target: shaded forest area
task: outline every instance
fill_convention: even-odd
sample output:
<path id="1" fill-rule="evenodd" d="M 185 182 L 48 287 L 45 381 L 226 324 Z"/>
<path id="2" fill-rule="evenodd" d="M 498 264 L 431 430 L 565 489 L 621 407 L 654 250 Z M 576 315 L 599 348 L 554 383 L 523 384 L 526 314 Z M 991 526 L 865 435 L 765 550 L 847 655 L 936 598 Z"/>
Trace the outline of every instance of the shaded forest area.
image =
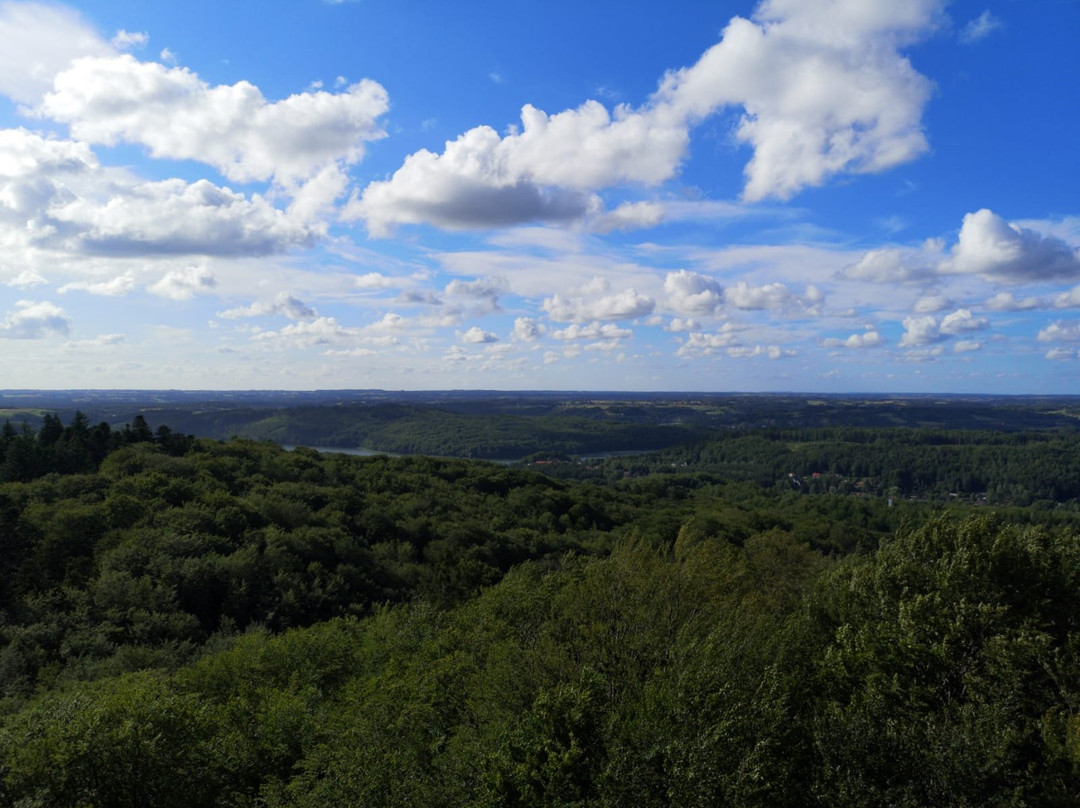
<path id="1" fill-rule="evenodd" d="M 246 440 L 197 439 L 138 420 L 119 430 L 49 416 L 38 431 L 5 429 L 0 519 L 0 806 L 481 806 L 1074 805 L 1080 780 L 1080 514 L 1067 505 L 988 507 L 957 500 L 946 514 L 930 503 L 793 486 L 787 457 L 780 482 L 729 473 L 735 462 L 708 443 L 666 455 L 628 474 L 623 457 L 597 480 L 564 480 L 526 469 L 431 457 L 351 457 Z M 932 460 L 938 447 L 958 452 L 936 478 L 943 484 L 969 461 L 977 469 L 996 445 L 1005 463 L 1028 448 L 1060 452 L 1060 477 L 1071 467 L 1069 434 L 958 437 L 940 432 L 762 432 L 741 449 L 751 470 L 785 446 L 820 472 L 832 446 L 913 448 Z M 829 473 L 851 472 L 841 454 Z"/>

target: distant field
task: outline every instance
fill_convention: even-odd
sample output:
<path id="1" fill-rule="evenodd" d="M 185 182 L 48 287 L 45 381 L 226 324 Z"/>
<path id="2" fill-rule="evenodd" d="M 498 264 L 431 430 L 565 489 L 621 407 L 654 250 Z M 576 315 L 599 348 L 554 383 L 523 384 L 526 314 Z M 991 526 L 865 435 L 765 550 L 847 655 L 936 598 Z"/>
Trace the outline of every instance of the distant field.
<path id="1" fill-rule="evenodd" d="M 51 410 L 39 408 L 0 408 L 0 420 L 27 421 L 39 421 L 47 412 L 51 412 Z"/>

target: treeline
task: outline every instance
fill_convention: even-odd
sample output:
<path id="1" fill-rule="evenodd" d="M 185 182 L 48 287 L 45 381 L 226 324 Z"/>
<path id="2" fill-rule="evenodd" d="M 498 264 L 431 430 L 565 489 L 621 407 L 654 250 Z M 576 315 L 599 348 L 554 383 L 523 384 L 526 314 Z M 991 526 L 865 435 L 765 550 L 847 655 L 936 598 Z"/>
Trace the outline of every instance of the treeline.
<path id="1" fill-rule="evenodd" d="M 1069 430 L 1012 433 L 970 430 L 835 428 L 771 429 L 737 431 L 644 456 L 614 458 L 582 464 L 553 464 L 544 471 L 567 478 L 615 480 L 630 475 L 685 473 L 689 469 L 727 479 L 750 481 L 762 486 L 782 486 L 813 493 L 863 494 L 928 498 L 944 501 L 957 497 L 1000 505 L 1064 504 L 1080 501 L 1080 432 Z"/>
<path id="2" fill-rule="evenodd" d="M 613 419 L 545 415 L 469 414 L 433 407 L 382 404 L 362 407 L 291 407 L 245 423 L 234 433 L 255 440 L 271 440 L 282 444 L 353 447 L 361 446 L 383 452 L 499 460 L 516 459 L 540 452 L 562 452 L 573 454 L 596 452 L 618 452 L 629 449 L 650 450 L 685 442 L 691 433 L 680 427 L 651 427 L 644 430 L 634 423 Z"/>
<path id="3" fill-rule="evenodd" d="M 583 453 L 634 450 L 654 450 L 683 443 L 699 432 L 686 427 L 670 425 L 641 426 L 614 413 L 609 417 L 600 412 L 592 417 L 549 413 L 550 408 L 524 415 L 504 404 L 501 408 L 482 402 L 464 412 L 443 407 L 390 404 L 291 407 L 270 409 L 204 409 L 197 412 L 167 408 L 156 415 L 189 433 L 225 439 L 235 436 L 294 445 L 371 449 L 383 452 L 483 459 L 514 460 L 539 452 Z"/>
<path id="4" fill-rule="evenodd" d="M 8 419 L 0 430 L 0 482 L 33 480 L 50 473 L 65 474 L 85 473 L 95 471 L 108 454 L 122 447 L 135 443 L 150 443 L 158 445 L 170 454 L 183 454 L 194 440 L 191 436 L 174 434 L 169 427 L 162 425 L 154 432 L 143 415 L 139 415 L 116 431 L 106 421 L 93 426 L 82 412 L 76 412 L 66 427 L 56 414 L 45 413 L 39 430 L 33 430 L 24 422 L 18 431 Z"/>

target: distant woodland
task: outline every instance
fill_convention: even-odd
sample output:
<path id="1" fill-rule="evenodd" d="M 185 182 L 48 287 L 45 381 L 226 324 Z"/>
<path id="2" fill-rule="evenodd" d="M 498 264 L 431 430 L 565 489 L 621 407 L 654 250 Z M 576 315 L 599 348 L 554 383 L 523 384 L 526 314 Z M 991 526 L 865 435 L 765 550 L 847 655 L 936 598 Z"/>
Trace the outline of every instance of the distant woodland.
<path id="1" fill-rule="evenodd" d="M 563 451 L 598 414 L 567 413 L 564 431 L 549 417 L 550 447 L 514 466 L 426 455 L 357 457 L 243 438 L 213 440 L 139 415 L 121 426 L 73 412 L 5 425 L 0 433 L 0 806 L 222 806 L 227 808 L 346 806 L 1073 806 L 1080 790 L 1080 454 L 1068 421 L 1031 429 L 1027 409 L 1016 428 L 815 423 L 710 426 L 669 422 L 649 454 L 582 460 Z M 639 410 L 613 419 L 613 428 L 647 432 Z M 485 438 L 483 416 L 449 410 Z"/>

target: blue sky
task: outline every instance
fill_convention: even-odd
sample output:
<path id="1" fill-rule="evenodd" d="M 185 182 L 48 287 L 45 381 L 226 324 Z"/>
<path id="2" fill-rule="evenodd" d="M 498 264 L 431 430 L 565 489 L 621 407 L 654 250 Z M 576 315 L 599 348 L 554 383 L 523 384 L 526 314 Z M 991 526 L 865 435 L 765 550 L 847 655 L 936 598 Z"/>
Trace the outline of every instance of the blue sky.
<path id="1" fill-rule="evenodd" d="M 315 388 L 1080 393 L 1080 210 L 1077 205 L 1080 4 L 1074 0 L 975 2 L 928 0 L 766 0 L 762 2 L 422 2 L 418 0 L 38 3 L 0 0 L 0 347 L 4 388 L 310 389 Z"/>

